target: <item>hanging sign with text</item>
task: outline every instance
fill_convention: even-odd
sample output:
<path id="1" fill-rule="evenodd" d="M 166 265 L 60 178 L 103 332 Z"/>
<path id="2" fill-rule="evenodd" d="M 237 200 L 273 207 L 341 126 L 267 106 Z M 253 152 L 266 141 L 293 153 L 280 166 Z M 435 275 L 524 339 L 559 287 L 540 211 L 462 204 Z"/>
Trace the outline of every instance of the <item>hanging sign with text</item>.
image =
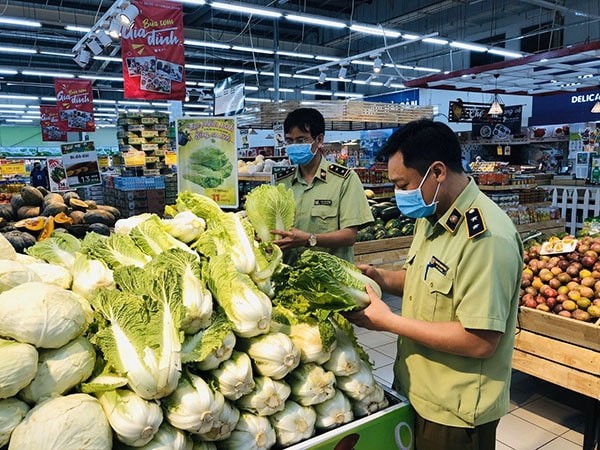
<path id="1" fill-rule="evenodd" d="M 40 105 L 40 123 L 42 134 L 42 141 L 67 141 L 67 134 L 65 131 L 61 131 L 59 125 L 60 119 L 57 105 L 51 106 Z"/>
<path id="2" fill-rule="evenodd" d="M 57 100 L 57 108 L 59 116 L 59 130 L 66 132 L 72 132 L 95 131 L 94 117 L 93 112 L 93 101 L 92 84 L 91 80 L 71 79 L 55 79 L 55 92 Z"/>

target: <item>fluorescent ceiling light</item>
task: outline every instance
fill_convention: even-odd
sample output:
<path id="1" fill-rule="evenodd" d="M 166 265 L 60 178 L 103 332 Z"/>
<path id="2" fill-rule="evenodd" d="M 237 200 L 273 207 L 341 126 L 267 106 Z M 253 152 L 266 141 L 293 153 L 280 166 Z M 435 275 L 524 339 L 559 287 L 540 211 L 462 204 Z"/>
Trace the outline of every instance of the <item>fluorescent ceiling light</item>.
<path id="1" fill-rule="evenodd" d="M 244 6 L 235 3 L 211 2 L 211 7 L 218 9 L 234 12 L 256 15 L 260 16 L 277 18 L 282 16 L 282 13 L 275 10 L 271 10 L 259 8 Z"/>
<path id="2" fill-rule="evenodd" d="M 31 27 L 38 28 L 42 26 L 40 22 L 27 20 L 23 19 L 7 17 L 1 17 L 0 15 L 0 24 L 18 25 L 19 26 Z"/>
<path id="3" fill-rule="evenodd" d="M 13 108 L 18 109 L 22 109 L 26 108 L 26 105 L 22 104 L 0 104 L 0 108 L 9 108 L 9 109 Z"/>
<path id="4" fill-rule="evenodd" d="M 336 92 L 333 94 L 335 97 L 339 97 L 358 98 L 363 98 L 363 94 L 352 93 Z"/>
<path id="5" fill-rule="evenodd" d="M 231 68 L 224 68 L 223 70 L 226 72 L 237 73 L 241 73 L 253 75 L 257 75 L 258 73 L 258 71 L 254 70 L 243 69 Z"/>
<path id="6" fill-rule="evenodd" d="M 342 78 L 328 77 L 327 76 L 326 81 L 334 81 L 346 83 L 351 83 L 351 80 L 347 78 Z"/>
<path id="7" fill-rule="evenodd" d="M 205 65 L 189 64 L 184 65 L 187 69 L 198 70 L 206 70 L 221 71 L 222 69 L 221 67 Z"/>
<path id="8" fill-rule="evenodd" d="M 391 67 L 394 68 L 394 67 L 398 69 L 412 70 L 415 68 L 412 66 L 405 65 L 395 64 L 397 65 L 391 64 L 387 64 L 387 63 L 383 66 L 387 67 Z"/>
<path id="9" fill-rule="evenodd" d="M 294 52 L 286 51 L 277 51 L 277 54 L 281 56 L 285 56 L 292 57 L 310 59 L 314 59 L 315 57 L 314 55 L 303 53 Z"/>
<path id="10" fill-rule="evenodd" d="M 247 86 L 247 84 L 244 88 L 245 90 L 250 91 L 257 91 L 260 89 L 256 86 Z"/>
<path id="11" fill-rule="evenodd" d="M 23 114 L 25 111 L 25 109 L 9 110 L 11 109 L 1 109 L 4 108 L 8 105 L 0 105 L 0 113 L 5 114 Z"/>
<path id="12" fill-rule="evenodd" d="M 115 117 L 118 115 L 115 113 L 103 113 L 99 112 L 94 114 L 96 115 L 94 116 L 101 117 Z"/>
<path id="13" fill-rule="evenodd" d="M 94 99 L 93 101 L 94 103 L 103 104 L 115 104 L 118 103 L 114 100 L 108 100 L 98 99 Z"/>
<path id="14" fill-rule="evenodd" d="M 149 102 L 135 101 L 128 101 L 122 100 L 124 101 L 118 101 L 119 105 L 131 105 L 135 106 L 139 105 L 144 106 L 149 106 L 150 104 Z"/>
<path id="15" fill-rule="evenodd" d="M 96 55 L 96 56 L 92 57 L 96 60 L 106 61 L 115 62 L 122 62 L 122 59 L 118 57 Z"/>
<path id="16" fill-rule="evenodd" d="M 363 85 L 367 85 L 372 80 L 368 79 L 372 77 L 370 77 L 366 80 L 361 80 L 357 79 L 352 81 L 353 84 Z"/>
<path id="17" fill-rule="evenodd" d="M 36 54 L 37 50 L 29 48 L 19 47 L 0 46 L 0 53 L 9 53 L 30 54 Z"/>
<path id="18" fill-rule="evenodd" d="M 230 49 L 231 47 L 230 45 L 213 42 L 200 41 L 192 40 L 184 40 L 184 45 L 196 46 L 213 48 L 222 49 Z"/>
<path id="19" fill-rule="evenodd" d="M 294 89 L 286 88 L 279 88 L 279 92 L 288 93 L 293 93 L 294 91 Z M 271 87 L 267 89 L 269 90 L 268 91 L 274 92 L 275 90 L 275 88 Z"/>
<path id="20" fill-rule="evenodd" d="M 205 104 L 187 104 L 183 106 L 186 108 L 196 108 L 207 109 L 211 108 L 211 105 Z"/>
<path id="21" fill-rule="evenodd" d="M 293 78 L 303 79 L 314 80 L 319 80 L 319 78 L 320 77 L 316 76 L 301 74 L 295 74 L 294 73 Z"/>
<path id="22" fill-rule="evenodd" d="M 301 90 L 301 94 L 319 96 L 319 95 L 330 96 L 332 95 L 332 93 L 328 91 L 312 90 Z"/>
<path id="23" fill-rule="evenodd" d="M 173 0 L 173 1 L 185 4 L 196 5 L 201 6 L 206 4 L 206 1 L 204 0 Z"/>
<path id="24" fill-rule="evenodd" d="M 376 81 L 373 81 L 369 82 L 369 85 L 374 86 L 383 86 L 383 83 L 381 82 Z"/>
<path id="25" fill-rule="evenodd" d="M 333 62 L 337 61 L 341 58 L 337 57 L 320 55 L 315 56 L 315 59 L 318 60 Z"/>
<path id="26" fill-rule="evenodd" d="M 87 33 L 92 30 L 91 29 L 90 27 L 77 26 L 73 25 L 68 25 L 64 27 L 65 30 L 70 31 L 85 33 Z"/>
<path id="27" fill-rule="evenodd" d="M 234 46 L 230 49 L 236 51 L 250 52 L 253 53 L 268 54 L 270 55 L 274 53 L 272 52 L 274 51 L 265 49 L 249 47 L 245 46 Z"/>
<path id="28" fill-rule="evenodd" d="M 447 45 L 449 41 L 445 39 L 435 38 L 426 38 L 421 41 L 428 43 L 440 45 Z"/>
<path id="29" fill-rule="evenodd" d="M 7 121 L 5 122 L 23 123 L 29 123 L 33 122 L 33 119 L 4 119 Z"/>
<path id="30" fill-rule="evenodd" d="M 40 107 L 39 105 L 27 105 L 27 108 L 30 109 L 38 109 L 39 111 Z"/>
<path id="31" fill-rule="evenodd" d="M 75 57 L 75 54 L 71 53 L 65 53 L 49 51 L 40 51 L 39 53 L 43 55 L 54 56 L 60 57 L 71 58 Z"/>
<path id="32" fill-rule="evenodd" d="M 22 75 L 31 76 L 45 77 L 64 78 L 72 78 L 76 77 L 73 74 L 57 72 L 34 71 L 26 70 L 24 70 L 20 72 Z"/>
<path id="33" fill-rule="evenodd" d="M 151 102 L 151 105 L 155 107 L 167 107 L 167 108 L 171 106 L 171 104 L 170 103 L 158 102 Z"/>
<path id="34" fill-rule="evenodd" d="M 488 50 L 488 54 L 489 53 L 502 56 L 516 58 L 520 58 L 524 56 L 521 53 L 513 51 L 504 50 L 500 49 L 492 48 Z"/>
<path id="35" fill-rule="evenodd" d="M 367 34 L 380 36 L 384 36 L 392 38 L 399 38 L 402 34 L 399 32 L 387 29 L 383 29 L 378 27 L 367 26 L 354 24 L 350 26 L 351 30 Z"/>
<path id="36" fill-rule="evenodd" d="M 55 102 L 56 100 L 56 98 L 54 97 L 41 97 L 41 101 L 48 102 Z"/>
<path id="37" fill-rule="evenodd" d="M 96 80 L 115 81 L 119 82 L 123 82 L 123 78 L 121 77 L 106 76 L 100 75 L 80 75 L 77 77 L 83 79 Z"/>
<path id="38" fill-rule="evenodd" d="M 15 75 L 19 72 L 18 71 L 11 69 L 4 69 L 0 68 L 0 74 L 7 75 Z"/>
<path id="39" fill-rule="evenodd" d="M 391 83 L 390 86 L 396 88 L 402 89 L 406 88 L 406 86 L 400 83 Z"/>
<path id="40" fill-rule="evenodd" d="M 195 82 L 186 80 L 185 85 L 188 86 L 197 86 L 197 83 Z"/>
<path id="41" fill-rule="evenodd" d="M 417 66 L 413 67 L 413 70 L 417 71 L 435 73 L 440 73 L 441 71 L 441 70 L 436 68 L 420 67 Z"/>
<path id="42" fill-rule="evenodd" d="M 374 64 L 374 62 L 373 61 L 365 60 L 351 60 L 351 62 L 352 64 L 369 66 L 373 66 Z"/>
<path id="43" fill-rule="evenodd" d="M 96 111 L 103 112 L 114 112 L 115 110 L 115 108 L 101 107 L 97 108 L 95 108 Z"/>
<path id="44" fill-rule="evenodd" d="M 411 40 L 418 39 L 419 37 L 419 35 L 412 34 L 408 34 L 406 33 L 402 35 L 402 38 L 407 40 Z"/>
<path id="45" fill-rule="evenodd" d="M 270 103 L 271 101 L 270 99 L 262 98 L 255 98 L 247 97 L 246 96 L 245 101 L 251 102 L 255 102 Z"/>
<path id="46" fill-rule="evenodd" d="M 485 52 L 487 51 L 487 47 L 482 46 L 473 44 L 456 41 L 454 41 L 450 43 L 451 47 L 474 51 L 479 52 Z"/>
<path id="47" fill-rule="evenodd" d="M 259 75 L 275 77 L 275 73 L 274 72 L 266 71 L 261 71 L 260 70 Z M 291 78 L 292 76 L 291 74 L 280 72 L 279 75 L 279 77 L 284 78 Z"/>
<path id="48" fill-rule="evenodd" d="M 346 23 L 339 21 L 322 19 L 312 16 L 304 15 L 286 14 L 285 18 L 291 21 L 303 23 L 311 25 L 319 25 L 334 28 L 346 28 Z"/>
<path id="49" fill-rule="evenodd" d="M 204 82 L 197 82 L 197 85 L 201 87 L 214 87 L 214 83 Z"/>

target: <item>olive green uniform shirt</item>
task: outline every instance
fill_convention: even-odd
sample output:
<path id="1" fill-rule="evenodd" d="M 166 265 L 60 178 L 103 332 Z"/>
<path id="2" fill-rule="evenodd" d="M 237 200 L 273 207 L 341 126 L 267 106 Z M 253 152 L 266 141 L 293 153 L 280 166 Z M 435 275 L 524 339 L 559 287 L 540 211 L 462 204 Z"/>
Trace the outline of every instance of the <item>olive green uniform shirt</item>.
<path id="1" fill-rule="evenodd" d="M 294 227 L 306 232 L 315 234 L 326 233 L 350 227 L 360 227 L 373 221 L 372 213 L 368 204 L 361 181 L 355 172 L 343 166 L 330 163 L 323 156 L 311 185 L 307 184 L 297 167 L 280 176 L 277 182 L 284 183 L 287 188 L 291 188 L 294 194 L 296 205 Z M 354 255 L 353 246 L 337 248 L 325 248 L 319 247 L 317 242 L 316 250 L 328 252 L 350 262 L 354 263 Z M 285 252 L 284 261 L 289 264 L 293 264 L 305 248 L 295 248 Z"/>
<path id="2" fill-rule="evenodd" d="M 395 387 L 405 395 L 418 413 L 426 419 L 444 425 L 458 427 L 475 427 L 498 419 L 508 412 L 513 345 L 523 258 L 523 247 L 519 236 L 510 218 L 471 181 L 445 214 L 436 223 L 424 218 L 417 220 L 414 237 L 404 266 L 407 270 L 403 295 L 402 316 L 432 322 L 459 321 L 465 329 L 491 330 L 503 333 L 494 356 L 484 359 L 459 356 L 427 348 L 407 338 L 398 338 L 398 357 L 395 363 Z"/>

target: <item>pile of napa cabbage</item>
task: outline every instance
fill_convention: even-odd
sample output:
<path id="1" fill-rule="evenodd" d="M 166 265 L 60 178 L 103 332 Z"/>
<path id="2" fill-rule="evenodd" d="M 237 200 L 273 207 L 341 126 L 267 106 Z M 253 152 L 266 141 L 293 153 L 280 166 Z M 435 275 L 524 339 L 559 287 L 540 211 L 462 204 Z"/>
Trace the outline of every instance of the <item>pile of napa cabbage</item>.
<path id="1" fill-rule="evenodd" d="M 0 235 L 0 248 L 5 259 L 0 260 L 0 448 L 8 444 L 8 450 L 34 448 L 38 450 L 105 449 L 225 449 L 285 447 L 378 410 L 388 405 L 382 389 L 374 380 L 368 358 L 357 343 L 351 325 L 338 313 L 366 305 L 364 277 L 352 266 L 321 252 L 307 251 L 295 268 L 283 265 L 281 249 L 272 244 L 271 229 L 288 229 L 293 225 L 294 209 L 292 192 L 265 186 L 248 196 L 248 215 L 226 212 L 208 197 L 184 192 L 167 212 L 172 218 L 164 219 L 149 213 L 118 221 L 111 237 L 89 232 L 82 241 L 60 232 L 28 249 L 28 255 L 18 255 Z"/>

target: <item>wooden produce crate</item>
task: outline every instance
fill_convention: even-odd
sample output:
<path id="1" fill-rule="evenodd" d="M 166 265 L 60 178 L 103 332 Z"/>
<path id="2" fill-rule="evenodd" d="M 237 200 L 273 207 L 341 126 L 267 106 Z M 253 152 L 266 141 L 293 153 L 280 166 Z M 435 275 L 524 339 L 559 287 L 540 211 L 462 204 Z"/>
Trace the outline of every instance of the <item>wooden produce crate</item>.
<path id="1" fill-rule="evenodd" d="M 401 268 L 405 260 L 412 241 L 412 236 L 399 237 L 359 242 L 354 245 L 355 261 L 356 264 L 371 264 L 380 268 L 393 270 L 397 270 Z"/>
<path id="2" fill-rule="evenodd" d="M 593 323 L 588 323 L 524 307 L 520 307 L 519 320 L 515 342 L 513 358 L 513 368 L 582 394 L 600 401 L 600 319 Z"/>

